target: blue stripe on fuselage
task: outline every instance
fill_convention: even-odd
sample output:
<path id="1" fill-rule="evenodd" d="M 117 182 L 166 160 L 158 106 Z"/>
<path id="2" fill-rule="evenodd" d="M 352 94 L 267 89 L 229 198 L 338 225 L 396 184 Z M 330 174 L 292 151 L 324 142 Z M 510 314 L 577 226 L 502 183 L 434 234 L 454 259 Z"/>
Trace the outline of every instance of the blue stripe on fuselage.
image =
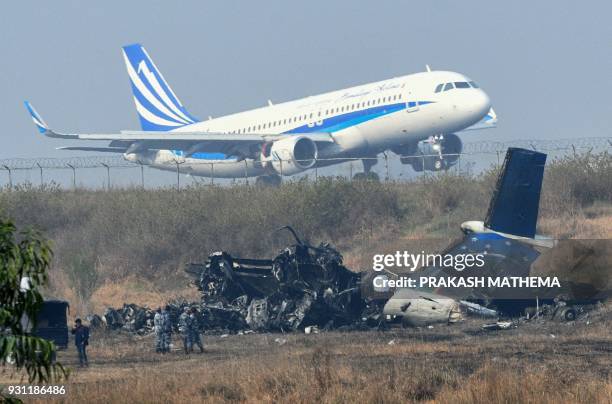
<path id="1" fill-rule="evenodd" d="M 406 108 L 406 103 L 397 103 L 393 104 L 380 106 L 365 109 L 365 110 L 354 111 L 334 116 L 320 120 L 321 124 L 308 125 L 303 125 L 287 131 L 283 132 L 287 134 L 296 133 L 324 132 L 331 133 L 357 125 L 376 118 L 400 111 Z M 425 105 L 429 101 L 420 101 L 419 105 Z"/>
<path id="2" fill-rule="evenodd" d="M 283 132 L 283 134 L 322 132 L 330 133 L 335 132 L 393 113 L 406 109 L 407 104 L 404 102 L 394 104 L 372 107 L 364 110 L 354 111 L 330 117 L 322 120 L 320 125 L 303 125 L 287 131 Z M 226 155 L 222 153 L 194 153 L 190 158 L 206 160 L 222 160 L 231 158 L 235 156 Z M 412 103 L 422 106 L 427 104 L 434 103 L 433 101 L 416 101 Z"/>

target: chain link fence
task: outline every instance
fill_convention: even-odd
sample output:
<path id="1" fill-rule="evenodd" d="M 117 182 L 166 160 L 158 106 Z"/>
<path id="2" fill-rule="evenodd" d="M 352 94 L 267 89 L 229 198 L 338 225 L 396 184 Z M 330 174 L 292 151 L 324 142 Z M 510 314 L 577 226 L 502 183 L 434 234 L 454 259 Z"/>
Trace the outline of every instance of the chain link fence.
<path id="1" fill-rule="evenodd" d="M 6 174 L 0 183 L 6 189 L 27 185 L 41 186 L 52 185 L 67 189 L 76 188 L 106 189 L 138 186 L 143 188 L 172 187 L 179 189 L 183 186 L 195 184 L 229 185 L 240 183 L 254 183 L 255 179 L 247 176 L 231 179 L 215 178 L 215 168 L 225 164 L 237 164 L 233 162 L 207 162 L 195 163 L 210 166 L 211 177 L 192 176 L 181 170 L 182 161 L 169 162 L 166 170 L 160 170 L 141 163 L 135 163 L 124 160 L 121 155 L 104 155 L 102 156 L 84 156 L 61 158 L 16 158 L 0 160 L 0 170 Z M 506 142 L 489 141 L 465 143 L 462 153 L 457 155 L 444 155 L 444 158 L 456 158 L 457 162 L 445 171 L 468 174 L 476 174 L 481 171 L 502 164 L 507 147 L 521 147 L 548 153 L 550 159 L 558 158 L 576 153 L 612 151 L 612 137 L 595 138 L 562 139 L 550 140 L 518 140 Z M 341 177 L 352 179 L 355 175 L 364 171 L 364 163 L 375 163 L 372 170 L 381 180 L 392 181 L 409 181 L 424 175 L 436 174 L 426 170 L 419 170 L 417 162 L 422 161 L 422 168 L 428 156 L 419 155 L 411 156 L 400 156 L 391 152 L 385 152 L 376 157 L 317 159 L 322 167 L 316 167 L 290 177 L 283 177 L 283 180 L 302 178 L 316 180 L 320 177 L 327 176 Z M 416 171 L 411 164 L 404 164 L 408 157 L 417 167 Z M 281 166 L 289 162 L 280 162 Z"/>

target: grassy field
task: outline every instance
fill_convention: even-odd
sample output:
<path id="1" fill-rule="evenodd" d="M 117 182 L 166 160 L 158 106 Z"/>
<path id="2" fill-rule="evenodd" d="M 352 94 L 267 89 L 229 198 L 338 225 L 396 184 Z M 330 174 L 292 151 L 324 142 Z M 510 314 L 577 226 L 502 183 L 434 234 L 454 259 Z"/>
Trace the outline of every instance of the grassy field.
<path id="1" fill-rule="evenodd" d="M 612 402 L 612 310 L 605 308 L 590 316 L 589 322 L 525 324 L 514 330 L 490 332 L 481 331 L 477 320 L 451 326 L 437 326 L 432 329 L 394 329 L 382 332 L 325 333 L 312 335 L 259 334 L 205 337 L 206 353 L 186 356 L 177 349 L 164 357 L 154 353 L 152 336 L 134 337 L 129 335 L 97 333 L 93 335 L 90 350 L 91 366 L 84 369 L 76 368 L 77 361 L 74 347 L 60 354 L 59 359 L 74 369 L 66 386 L 69 394 L 62 398 L 45 397 L 44 402 L 133 402 L 137 403 L 192 402 L 266 402 L 325 403 L 348 402 L 401 403 L 410 402 L 469 403 L 606 403 Z M 5 374 L 0 379 L 4 383 L 14 379 Z"/>

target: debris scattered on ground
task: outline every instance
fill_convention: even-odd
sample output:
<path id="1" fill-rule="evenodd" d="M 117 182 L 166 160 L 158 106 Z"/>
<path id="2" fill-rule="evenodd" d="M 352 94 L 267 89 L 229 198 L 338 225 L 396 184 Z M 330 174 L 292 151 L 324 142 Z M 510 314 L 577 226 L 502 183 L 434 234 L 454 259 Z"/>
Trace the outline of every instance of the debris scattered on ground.
<path id="1" fill-rule="evenodd" d="M 296 244 L 284 249 L 273 260 L 236 258 L 225 252 L 217 252 L 210 255 L 206 264 L 191 264 L 186 271 L 195 277 L 198 288 L 202 293 L 201 307 L 206 327 L 234 331 L 248 329 L 259 331 L 275 331 L 288 332 L 300 330 L 310 333 L 331 329 L 376 326 L 381 318 L 381 309 L 378 304 L 361 297 L 360 288 L 361 275 L 348 269 L 342 264 L 342 255 L 328 244 L 323 243 L 316 247 L 304 243 L 296 236 Z"/>
<path id="2" fill-rule="evenodd" d="M 210 333 L 226 334 L 250 331 L 271 331 L 290 332 L 302 330 L 307 334 L 317 333 L 321 330 L 338 329 L 346 330 L 376 327 L 383 320 L 381 303 L 362 298 L 360 291 L 361 274 L 351 271 L 343 265 L 341 254 L 328 244 L 323 243 L 316 247 L 302 242 L 290 228 L 296 239 L 296 244 L 283 249 L 273 260 L 236 258 L 225 252 L 212 253 L 205 264 L 190 264 L 185 270 L 195 278 L 195 283 L 202 295 L 199 303 L 177 302 L 169 303 L 170 315 L 173 323 L 178 330 L 178 319 L 185 306 L 196 308 L 200 330 Z M 91 316 L 92 327 L 104 325 L 109 330 L 123 330 L 142 335 L 153 331 L 154 309 L 126 303 L 121 309 L 108 308 L 102 317 Z"/>
<path id="3" fill-rule="evenodd" d="M 484 324 L 481 327 L 485 330 L 506 330 L 512 328 L 514 324 L 512 321 L 499 321 L 494 323 Z"/>

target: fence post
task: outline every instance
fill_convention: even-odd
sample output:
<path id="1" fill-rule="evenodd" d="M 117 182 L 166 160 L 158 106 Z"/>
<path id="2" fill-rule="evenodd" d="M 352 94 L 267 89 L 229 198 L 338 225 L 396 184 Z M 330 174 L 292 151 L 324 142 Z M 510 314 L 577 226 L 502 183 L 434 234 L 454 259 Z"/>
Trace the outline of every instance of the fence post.
<path id="1" fill-rule="evenodd" d="M 66 165 L 71 168 L 73 172 L 73 190 L 76 190 L 76 169 L 73 165 L 69 164 Z"/>
<path id="2" fill-rule="evenodd" d="M 106 168 L 107 172 L 107 191 L 110 190 L 111 186 L 110 175 L 110 166 L 104 163 L 100 163 Z"/>
<path id="3" fill-rule="evenodd" d="M 13 187 L 12 173 L 11 169 L 7 165 L 3 165 L 4 168 L 8 171 L 9 179 L 9 188 L 12 189 Z"/>
<path id="4" fill-rule="evenodd" d="M 44 183 L 43 176 L 43 169 L 41 165 L 37 162 L 36 164 L 38 167 L 40 171 L 40 185 L 42 189 Z"/>
<path id="5" fill-rule="evenodd" d="M 178 160 L 175 160 L 176 167 L 177 179 L 177 192 L 180 192 L 180 171 L 179 164 L 180 164 Z"/>
<path id="6" fill-rule="evenodd" d="M 140 165 L 141 173 L 141 186 L 144 190 L 145 186 L 144 181 L 144 166 L 141 161 L 138 160 L 137 163 L 138 164 Z"/>
<path id="7" fill-rule="evenodd" d="M 349 181 L 352 181 L 353 177 L 353 162 L 352 158 L 349 162 Z"/>
<path id="8" fill-rule="evenodd" d="M 280 179 L 279 183 L 282 184 L 283 174 L 283 160 L 281 159 L 279 159 L 280 165 Z"/>
<path id="9" fill-rule="evenodd" d="M 214 167 L 214 163 L 211 163 L 211 185 L 214 185 L 214 174 L 215 176 Z"/>
<path id="10" fill-rule="evenodd" d="M 383 152 L 384 160 L 385 160 L 386 176 L 385 181 L 388 182 L 389 180 L 389 169 L 388 160 L 388 156 L 386 152 Z"/>

